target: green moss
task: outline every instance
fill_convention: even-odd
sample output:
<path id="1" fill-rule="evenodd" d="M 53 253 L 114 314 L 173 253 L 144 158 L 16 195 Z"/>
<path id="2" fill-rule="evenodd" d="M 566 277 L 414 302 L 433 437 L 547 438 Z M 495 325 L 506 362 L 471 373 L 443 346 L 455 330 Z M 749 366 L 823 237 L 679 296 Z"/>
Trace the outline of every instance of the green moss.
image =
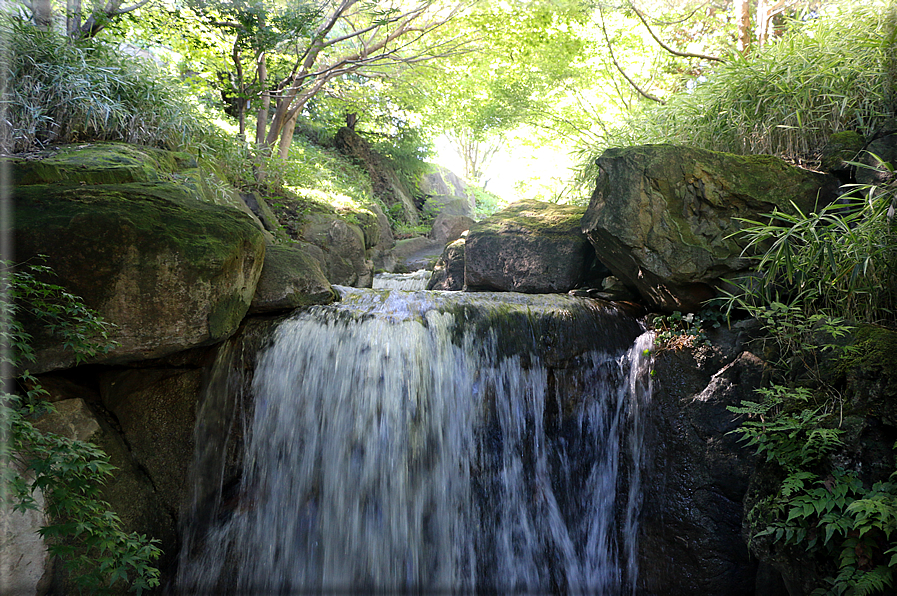
<path id="1" fill-rule="evenodd" d="M 55 183 L 92 185 L 158 181 L 169 177 L 179 170 L 196 165 L 192 157 L 185 153 L 166 151 L 149 147 L 141 147 L 120 143 L 97 143 L 93 144 L 62 146 L 23 158 L 12 158 L 8 160 L 12 166 L 15 185 L 51 184 Z"/>
<path id="2" fill-rule="evenodd" d="M 208 317 L 209 329 L 210 336 L 212 340 L 219 340 L 228 337 L 239 325 L 250 306 L 238 295 L 225 296 L 214 305 Z"/>
<path id="3" fill-rule="evenodd" d="M 855 349 L 844 361 L 847 368 L 858 367 L 865 370 L 876 369 L 879 374 L 890 377 L 897 377 L 897 331 L 873 325 L 862 325 L 855 331 Z"/>
<path id="4" fill-rule="evenodd" d="M 531 200 L 523 200 L 509 205 L 491 216 L 473 225 L 470 233 L 483 234 L 526 230 L 528 234 L 537 235 L 566 234 L 580 230 L 580 222 L 587 209 L 583 206 L 555 204 Z"/>
<path id="5" fill-rule="evenodd" d="M 847 164 L 844 162 L 855 160 L 858 154 L 862 149 L 865 144 L 865 138 L 860 133 L 853 131 L 842 131 L 831 135 L 823 151 L 821 163 L 821 168 L 825 171 L 831 171 L 844 168 Z"/>
<path id="6" fill-rule="evenodd" d="M 192 272 L 190 282 L 194 283 L 215 275 L 232 260 L 235 247 L 263 246 L 263 235 L 248 215 L 239 211 L 194 200 L 190 189 L 174 183 L 133 183 L 88 186 L 32 185 L 15 188 L 15 227 L 17 231 L 17 258 L 26 259 L 38 254 L 56 255 L 54 267 L 61 278 L 81 280 L 78 286 L 70 289 L 93 307 L 99 307 L 114 290 L 108 284 L 125 261 L 136 255 L 145 262 L 147 271 L 157 272 L 166 270 L 165 260 L 175 260 Z M 157 280 L 148 275 L 140 284 L 142 291 L 151 296 L 156 290 Z M 83 262 L 91 263 L 90 270 L 83 270 Z"/>

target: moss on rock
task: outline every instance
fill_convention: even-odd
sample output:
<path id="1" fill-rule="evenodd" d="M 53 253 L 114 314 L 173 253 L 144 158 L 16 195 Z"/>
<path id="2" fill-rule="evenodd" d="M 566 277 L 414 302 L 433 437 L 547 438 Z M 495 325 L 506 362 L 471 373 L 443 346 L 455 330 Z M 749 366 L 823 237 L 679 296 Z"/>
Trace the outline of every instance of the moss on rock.
<path id="1" fill-rule="evenodd" d="M 20 185 L 65 183 L 72 184 L 109 184 L 157 181 L 182 169 L 196 166 L 195 160 L 188 154 L 120 143 L 95 143 L 90 144 L 62 146 L 21 157 L 10 158 L 14 183 Z"/>
<path id="2" fill-rule="evenodd" d="M 646 145 L 607 150 L 598 161 L 600 173 L 588 210 L 582 220 L 582 227 L 595 247 L 599 260 L 610 268 L 615 276 L 637 289 L 651 305 L 666 311 L 699 309 L 702 301 L 713 296 L 712 288 L 723 277 L 747 270 L 749 263 L 741 256 L 747 242 L 737 233 L 742 227 L 742 218 L 756 219 L 775 210 L 793 213 L 795 206 L 805 213 L 834 199 L 838 184 L 836 178 L 796 168 L 776 157 L 763 155 L 743 156 L 669 145 Z"/>
<path id="3" fill-rule="evenodd" d="M 17 260 L 28 260 L 44 254 L 63 285 L 117 327 L 113 336 L 120 344 L 108 357 L 118 361 L 157 357 L 197 345 L 220 341 L 233 332 L 249 307 L 262 266 L 265 238 L 250 216 L 239 211 L 202 202 L 186 187 L 172 182 L 90 185 L 31 185 L 16 187 L 15 224 Z M 41 371 L 72 364 L 71 359 L 53 339 L 35 331 L 41 358 Z"/>

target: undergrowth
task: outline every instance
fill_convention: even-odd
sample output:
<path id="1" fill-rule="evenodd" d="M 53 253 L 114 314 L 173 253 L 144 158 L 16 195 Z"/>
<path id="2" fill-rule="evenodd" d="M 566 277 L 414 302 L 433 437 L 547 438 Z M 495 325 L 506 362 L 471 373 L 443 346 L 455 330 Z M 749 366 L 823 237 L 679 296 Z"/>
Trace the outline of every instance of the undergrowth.
<path id="1" fill-rule="evenodd" d="M 19 318 L 25 314 L 40 322 L 61 339 L 62 345 L 75 353 L 77 361 L 108 350 L 114 345 L 108 338 L 109 325 L 62 287 L 43 280 L 52 274 L 48 268 L 36 265 L 21 266 L 13 272 L 8 263 L 1 262 L 4 284 L 0 336 L 4 365 L 19 369 L 20 386 L 28 388 L 18 393 L 0 392 L 0 462 L 0 495 L 3 507 L 11 507 L 16 511 L 43 510 L 48 520 L 39 530 L 51 555 L 59 557 L 73 589 L 86 594 L 116 593 L 121 585 L 138 594 L 159 585 L 159 572 L 152 563 L 161 553 L 154 539 L 135 533 L 125 533 L 119 518 L 101 496 L 103 485 L 114 469 L 107 455 L 93 444 L 39 430 L 33 422 L 55 411 L 52 404 L 44 400 L 46 392 L 26 368 L 36 357 L 30 338 Z"/>
<path id="2" fill-rule="evenodd" d="M 747 256 L 754 260 L 758 277 L 740 283 L 740 290 L 723 300 L 728 313 L 739 310 L 759 320 L 765 331 L 763 354 L 774 366 L 774 385 L 758 390 L 758 399 L 728 409 L 746 419 L 735 433 L 765 461 L 765 473 L 775 484 L 760 494 L 748 513 L 751 545 L 775 556 L 793 557 L 795 552 L 820 569 L 819 581 L 811 587 L 813 596 L 848 594 L 852 596 L 893 593 L 897 559 L 897 460 L 890 461 L 890 476 L 862 479 L 858 469 L 850 468 L 843 437 L 845 414 L 877 415 L 873 412 L 850 412 L 854 404 L 846 403 L 838 384 L 839 373 L 856 366 L 886 367 L 887 358 L 857 329 L 877 329 L 892 340 L 897 332 L 895 269 L 897 185 L 857 188 L 854 197 L 810 213 L 783 214 L 779 211 L 746 223 Z"/>
<path id="3" fill-rule="evenodd" d="M 205 145 L 209 150 L 223 142 L 211 119 L 183 87 L 174 81 L 168 81 L 151 61 L 125 55 L 117 46 L 97 40 L 74 42 L 54 32 L 42 31 L 13 17 L 3 16 L 0 23 L 8 48 L 5 77 L 7 92 L 3 100 L 8 123 L 0 137 L 0 151 L 7 154 L 36 150 L 51 144 L 111 140 L 176 149 L 201 150 Z"/>
<path id="4" fill-rule="evenodd" d="M 782 39 L 751 52 L 746 58 L 736 53 L 731 60 L 717 67 L 693 87 L 675 94 L 664 105 L 651 104 L 632 114 L 623 126 L 610 127 L 586 154 L 579 179 L 590 182 L 597 174 L 593 159 L 608 147 L 656 143 L 671 143 L 739 154 L 771 154 L 793 159 L 806 158 L 822 148 L 833 133 L 850 129 L 868 137 L 892 125 L 897 104 L 897 54 L 893 51 L 897 40 L 897 9 L 884 3 L 852 3 L 847 10 L 830 5 L 827 12 L 805 23 L 795 23 L 792 31 Z"/>

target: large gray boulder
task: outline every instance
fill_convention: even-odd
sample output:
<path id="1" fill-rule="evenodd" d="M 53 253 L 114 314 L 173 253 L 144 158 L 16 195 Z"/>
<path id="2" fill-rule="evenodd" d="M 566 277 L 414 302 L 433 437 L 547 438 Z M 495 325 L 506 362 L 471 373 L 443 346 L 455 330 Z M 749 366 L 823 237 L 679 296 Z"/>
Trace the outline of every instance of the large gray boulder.
<path id="1" fill-rule="evenodd" d="M 82 298 L 84 303 L 114 325 L 110 336 L 118 345 L 107 354 L 97 355 L 92 361 L 121 362 L 160 357 L 197 346 L 219 342 L 233 334 L 249 308 L 263 264 L 266 236 L 253 218 L 241 210 L 204 201 L 190 185 L 177 182 L 110 179 L 111 183 L 87 177 L 79 182 L 20 184 L 15 188 L 15 259 L 49 265 L 58 277 L 48 279 Z M 63 347 L 58 337 L 48 336 L 40 323 L 23 318 L 33 337 L 38 359 L 31 372 L 40 372 L 74 365 L 74 354 Z M 18 178 L 20 163 L 12 164 Z M 89 172 L 89 162 L 80 169 Z"/>
<path id="2" fill-rule="evenodd" d="M 444 245 L 455 241 L 460 238 L 463 233 L 467 231 L 475 224 L 475 220 L 469 217 L 462 215 L 454 215 L 441 213 L 436 218 L 430 233 L 430 237 L 439 244 Z"/>
<path id="3" fill-rule="evenodd" d="M 466 182 L 457 175 L 446 168 L 437 165 L 433 171 L 423 176 L 420 182 L 420 190 L 426 198 L 423 209 L 425 214 L 435 216 L 443 212 L 450 212 L 454 215 L 462 215 L 473 218 L 475 213 L 475 196 L 468 189 Z"/>
<path id="4" fill-rule="evenodd" d="M 370 287 L 373 279 L 373 262 L 368 257 L 367 247 L 376 245 L 379 240 L 379 233 L 375 236 L 371 233 L 365 234 L 365 229 L 335 214 L 316 212 L 307 215 L 298 236 L 319 248 L 316 252 L 321 268 L 328 281 L 334 284 L 358 287 Z M 366 227 L 369 231 L 380 230 L 378 226 L 373 225 Z"/>
<path id="5" fill-rule="evenodd" d="M 564 293 L 574 288 L 582 278 L 591 260 L 589 243 L 579 227 L 585 208 L 571 205 L 561 205 L 524 199 L 471 226 L 465 245 L 465 286 L 469 290 L 513 291 L 527 293 Z"/>
<path id="6" fill-rule="evenodd" d="M 651 307 L 670 312 L 699 310 L 703 301 L 714 296 L 721 279 L 745 271 L 750 264 L 741 256 L 747 242 L 736 234 L 744 225 L 737 218 L 757 219 L 775 209 L 793 214 L 795 205 L 805 213 L 832 201 L 836 196 L 838 181 L 832 176 L 801 170 L 773 156 L 742 156 L 669 145 L 650 145 L 609 149 L 596 161 L 601 171 L 581 227 L 595 248 L 598 258 L 624 283 L 635 288 Z"/>

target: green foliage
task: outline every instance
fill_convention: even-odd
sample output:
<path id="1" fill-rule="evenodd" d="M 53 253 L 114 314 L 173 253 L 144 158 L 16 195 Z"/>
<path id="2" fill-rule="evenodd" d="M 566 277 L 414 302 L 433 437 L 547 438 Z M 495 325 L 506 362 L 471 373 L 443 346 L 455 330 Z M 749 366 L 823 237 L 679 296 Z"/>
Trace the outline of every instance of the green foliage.
<path id="1" fill-rule="evenodd" d="M 378 134 L 373 136 L 372 149 L 387 159 L 405 185 L 410 191 L 415 192 L 419 189 L 420 182 L 424 175 L 429 172 L 430 167 L 427 161 L 433 157 L 434 149 L 431 141 L 425 138 L 420 128 L 411 127 L 407 122 L 402 122 L 396 129 L 394 134 Z"/>
<path id="2" fill-rule="evenodd" d="M 284 187 L 302 196 L 331 206 L 336 209 L 371 203 L 374 199 L 370 178 L 365 170 L 335 150 L 322 147 L 296 135 L 290 149 L 290 154 L 288 160 L 282 160 L 277 157 L 271 158 L 266 163 L 266 182 L 273 188 Z"/>
<path id="3" fill-rule="evenodd" d="M 467 186 L 467 192 L 471 193 L 474 197 L 476 208 L 476 214 L 478 218 L 488 217 L 505 206 L 505 201 L 497 195 L 481 187 L 474 185 Z"/>
<path id="4" fill-rule="evenodd" d="M 728 409 L 747 418 L 736 431 L 747 446 L 752 446 L 781 477 L 776 489 L 754 505 L 748 517 L 753 539 L 803 548 L 830 574 L 813 594 L 879 594 L 891 589 L 897 560 L 897 474 L 868 488 L 855 472 L 842 470 L 833 464 L 844 447 L 834 414 L 842 414 L 838 390 L 825 384 L 832 371 L 869 353 L 882 361 L 881 349 L 872 339 L 850 341 L 858 323 L 875 330 L 869 323 L 895 324 L 894 186 L 882 188 L 862 188 L 858 196 L 809 214 L 770 213 L 767 223 L 751 220 L 743 231 L 759 277 L 740 282 L 740 292 L 726 297 L 727 313 L 740 308 L 759 320 L 767 333 L 765 341 L 775 349 L 764 352 L 782 379 L 803 379 L 805 386 L 777 384 L 757 391 L 763 399 Z"/>
<path id="5" fill-rule="evenodd" d="M 708 308 L 696 313 L 683 314 L 678 311 L 668 315 L 659 315 L 652 318 L 651 326 L 655 334 L 655 345 L 662 349 L 674 349 L 710 343 L 706 333 L 710 327 L 719 328 L 725 319 L 725 315 L 716 309 Z"/>
<path id="6" fill-rule="evenodd" d="M 760 500 L 748 514 L 748 520 L 754 531 L 751 541 L 764 539 L 787 546 L 800 546 L 832 572 L 813 595 L 876 594 L 893 585 L 893 575 L 897 564 L 897 471 L 887 480 L 866 489 L 856 473 L 836 468 L 820 476 L 815 470 L 826 469 L 827 458 L 843 447 L 840 430 L 826 426 L 820 414 L 821 408 L 809 409 L 803 407 L 812 397 L 812 392 L 804 387 L 791 388 L 776 385 L 758 391 L 764 399 L 760 402 L 743 402 L 739 407 L 729 406 L 729 410 L 749 418 L 734 432 L 741 435 L 741 440 L 785 473 L 776 493 Z"/>
<path id="7" fill-rule="evenodd" d="M 893 50 L 897 34 L 897 15 L 883 3 L 851 3 L 845 12 L 832 6 L 821 16 L 795 26 L 784 38 L 743 57 L 737 54 L 729 61 L 708 72 L 693 87 L 676 93 L 663 105 L 655 104 L 635 113 L 623 127 L 609 127 L 595 142 L 589 161 L 609 146 L 666 142 L 742 154 L 761 153 L 798 157 L 806 157 L 821 148 L 832 134 L 844 130 L 855 130 L 867 136 L 885 126 L 894 111 L 897 62 Z M 585 180 L 593 176 L 593 168 L 588 164 Z"/>
<path id="8" fill-rule="evenodd" d="M 25 370 L 20 375 L 21 385 L 28 388 L 23 395 L 0 393 L 0 417 L 3 421 L 5 441 L 0 442 L 0 481 L 5 488 L 4 495 L 18 512 L 41 508 L 35 493 L 39 490 L 45 501 L 49 523 L 40 529 L 51 554 L 60 557 L 76 589 L 81 593 L 104 594 L 125 583 L 137 594 L 159 585 L 159 572 L 151 563 L 162 553 L 155 544 L 157 540 L 121 530 L 121 520 L 100 497 L 102 486 L 113 470 L 106 455 L 94 445 L 37 430 L 31 421 L 54 410 L 51 403 L 40 400 L 45 392 L 29 371 Z M 25 315 L 40 321 L 61 338 L 65 346 L 73 350 L 78 361 L 114 347 L 108 339 L 109 325 L 60 286 L 43 281 L 52 272 L 44 266 L 26 265 L 13 272 L 7 262 L 3 265 L 6 296 L 3 302 L 2 343 L 10 349 L 2 354 L 5 364 L 22 367 L 35 358 L 29 337 L 18 318 Z"/>
<path id="9" fill-rule="evenodd" d="M 749 241 L 744 253 L 754 261 L 757 275 L 732 283 L 739 289 L 722 300 L 727 314 L 736 309 L 746 311 L 762 323 L 775 350 L 765 355 L 786 373 L 818 370 L 820 354 L 841 351 L 854 352 L 859 348 L 843 346 L 844 340 L 857 323 L 894 324 L 897 320 L 897 221 L 893 216 L 897 187 L 892 183 L 885 187 L 857 187 L 855 196 L 846 197 L 813 213 L 805 214 L 796 208 L 793 215 L 777 211 L 766 216 L 767 221 L 742 220 L 747 225 L 740 233 Z"/>
<path id="10" fill-rule="evenodd" d="M 5 64 L 8 95 L 4 98 L 9 125 L 0 144 L 0 150 L 9 153 L 38 149 L 52 143 L 66 143 L 96 140 L 113 140 L 178 149 L 194 149 L 217 135 L 208 117 L 177 83 L 169 82 L 151 61 L 125 55 L 118 47 L 98 41 L 71 42 L 61 35 L 44 31 L 4 16 L 1 27 L 6 31 L 10 57 Z"/>
<path id="11" fill-rule="evenodd" d="M 774 462 L 783 469 L 799 475 L 802 468 L 815 464 L 842 445 L 839 430 L 819 426 L 821 408 L 809 409 L 798 409 L 810 401 L 812 394 L 808 388 L 802 387 L 791 388 L 779 385 L 757 390 L 764 399 L 760 402 L 742 402 L 741 406 L 728 406 L 729 411 L 749 417 L 735 432 L 742 435 L 741 440 L 748 446 L 755 447 L 757 454 L 765 454 L 767 462 Z"/>
<path id="12" fill-rule="evenodd" d="M 855 318 L 870 322 L 897 321 L 897 223 L 890 214 L 897 199 L 897 184 L 886 188 L 864 187 L 854 189 L 856 196 L 847 196 L 813 213 L 805 214 L 796 208 L 794 215 L 777 211 L 769 215 L 769 222 L 742 220 L 748 226 L 741 232 L 749 241 L 747 252 L 765 248 L 759 255 L 752 257 L 764 277 L 752 294 L 760 304 L 776 305 L 783 286 L 788 288 L 795 303 L 800 305 L 806 316 L 811 310 L 845 311 Z"/>

